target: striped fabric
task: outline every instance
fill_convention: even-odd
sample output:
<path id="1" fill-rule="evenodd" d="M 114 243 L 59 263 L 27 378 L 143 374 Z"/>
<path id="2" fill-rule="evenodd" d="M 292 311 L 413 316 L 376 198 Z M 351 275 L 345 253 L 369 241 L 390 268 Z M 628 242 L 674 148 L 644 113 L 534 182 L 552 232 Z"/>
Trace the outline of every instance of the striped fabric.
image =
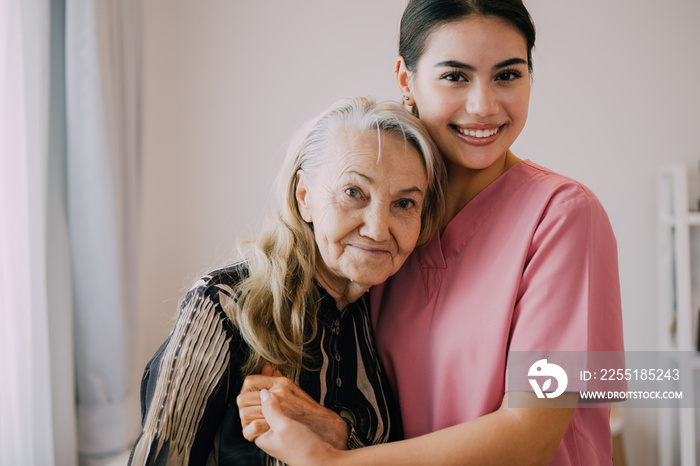
<path id="1" fill-rule="evenodd" d="M 244 381 L 240 369 L 249 350 L 223 310 L 234 301 L 235 286 L 246 271 L 242 263 L 215 272 L 200 279 L 188 293 L 181 307 L 179 317 L 169 337 L 147 365 L 142 382 L 142 432 L 131 453 L 130 464 L 137 465 L 263 465 L 276 463 L 242 436 L 236 398 Z M 317 370 L 301 371 L 296 381 L 309 395 L 341 416 L 351 426 L 350 449 L 400 439 L 401 426 L 397 408 L 375 350 L 366 295 L 340 312 L 331 297 L 319 286 L 321 296 L 316 337 L 305 349 L 312 357 Z"/>

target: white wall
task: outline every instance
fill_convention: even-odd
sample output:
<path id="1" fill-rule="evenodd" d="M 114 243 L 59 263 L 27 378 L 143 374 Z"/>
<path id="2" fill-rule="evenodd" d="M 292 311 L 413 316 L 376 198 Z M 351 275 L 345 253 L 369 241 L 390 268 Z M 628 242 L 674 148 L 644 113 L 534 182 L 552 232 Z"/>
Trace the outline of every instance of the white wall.
<path id="1" fill-rule="evenodd" d="M 148 0 L 145 9 L 145 167 L 142 312 L 145 335 L 142 346 L 143 364 L 165 337 L 185 288 L 202 272 L 233 257 L 237 238 L 251 237 L 261 217 L 284 146 L 296 128 L 337 99 L 351 94 L 370 94 L 382 99 L 399 99 L 393 76 L 399 20 L 406 0 L 321 0 L 248 2 L 228 0 Z M 588 0 L 527 1 L 538 28 L 534 82 L 529 121 L 513 152 L 581 181 L 593 189 L 606 208 L 618 238 L 626 345 L 631 350 L 654 349 L 656 341 L 655 319 L 655 175 L 658 167 L 678 160 L 696 168 L 700 153 L 694 138 L 700 125 L 700 86 L 695 82 L 700 74 L 700 3 L 695 0 Z M 625 439 L 629 465 L 656 464 L 656 413 L 652 410 L 625 410 Z"/>

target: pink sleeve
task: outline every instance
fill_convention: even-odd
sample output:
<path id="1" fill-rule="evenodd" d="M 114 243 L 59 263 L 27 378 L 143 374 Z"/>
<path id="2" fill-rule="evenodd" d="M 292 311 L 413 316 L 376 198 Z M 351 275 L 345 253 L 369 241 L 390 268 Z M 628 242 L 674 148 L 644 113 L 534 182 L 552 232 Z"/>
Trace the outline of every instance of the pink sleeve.
<path id="1" fill-rule="evenodd" d="M 554 195 L 545 211 L 532 239 L 519 288 L 511 329 L 510 351 L 608 351 L 623 350 L 622 320 L 616 242 L 607 216 L 596 197 L 583 186 L 573 185 Z"/>

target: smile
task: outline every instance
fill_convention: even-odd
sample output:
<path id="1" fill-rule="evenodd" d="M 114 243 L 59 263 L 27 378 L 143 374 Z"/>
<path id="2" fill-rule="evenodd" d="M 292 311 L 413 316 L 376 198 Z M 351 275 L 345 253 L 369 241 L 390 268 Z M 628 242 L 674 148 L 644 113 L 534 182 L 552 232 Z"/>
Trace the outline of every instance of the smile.
<path id="1" fill-rule="evenodd" d="M 349 245 L 358 250 L 365 255 L 375 258 L 382 258 L 389 254 L 389 251 L 382 249 L 377 249 L 359 245 Z"/>
<path id="2" fill-rule="evenodd" d="M 453 126 L 456 130 L 458 132 L 463 135 L 476 138 L 487 138 L 493 136 L 499 132 L 501 128 L 500 126 L 495 128 L 482 130 L 482 129 L 475 130 L 471 129 L 463 129 L 457 126 Z"/>

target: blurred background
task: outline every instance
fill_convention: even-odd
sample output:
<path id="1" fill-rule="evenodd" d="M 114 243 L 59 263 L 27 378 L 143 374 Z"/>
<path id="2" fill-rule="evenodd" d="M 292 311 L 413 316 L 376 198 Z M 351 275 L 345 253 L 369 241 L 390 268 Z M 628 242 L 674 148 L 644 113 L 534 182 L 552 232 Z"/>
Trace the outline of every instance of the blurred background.
<path id="1" fill-rule="evenodd" d="M 0 101 L 5 125 L 22 119 L 42 137 L 22 146 L 30 156 L 24 164 L 13 146 L 0 146 L 4 173 L 26 181 L 19 187 L 0 177 L 0 208 L 17 205 L 15 191 L 44 193 L 24 199 L 35 214 L 12 217 L 3 210 L 3 228 L 19 217 L 28 225 L 25 277 L 31 278 L 34 299 L 40 282 L 48 291 L 24 313 L 22 300 L 5 298 L 2 319 L 32 330 L 25 341 L 17 333 L 0 348 L 7 356 L 31 354 L 31 374 L 25 374 L 4 355 L 3 362 L 32 383 L 44 379 L 46 391 L 23 395 L 6 390 L 0 425 L 31 408 L 33 422 L 18 420 L 34 440 L 24 445 L 36 450 L 28 461 L 15 462 L 8 448 L 0 456 L 0 464 L 104 464 L 130 447 L 139 431 L 138 389 L 142 369 L 169 332 L 183 294 L 202 273 L 236 259 L 238 241 L 252 237 L 270 205 L 274 176 L 295 129 L 342 97 L 357 94 L 400 100 L 394 77 L 399 23 L 406 0 L 316 0 L 249 2 L 229 0 L 1 1 L 0 30 L 7 32 L 0 44 L 0 95 L 26 109 L 18 114 Z M 537 29 L 530 114 L 526 128 L 512 149 L 515 154 L 587 184 L 606 208 L 618 241 L 626 350 L 656 350 L 668 323 L 658 319 L 657 178 L 662 167 L 676 163 L 688 168 L 687 203 L 697 209 L 700 192 L 700 150 L 696 141 L 700 120 L 700 3 L 696 0 L 588 0 L 526 0 Z M 627 465 L 659 465 L 659 410 L 629 409 L 619 406 Z M 17 444 L 22 428 L 0 427 L 0 440 Z M 5 279 L 15 267 L 5 235 L 3 265 Z M 102 197 L 80 187 L 86 183 L 113 193 Z M 690 255 L 698 258 L 699 236 L 692 234 Z M 81 292 L 79 284 L 100 279 L 104 267 L 104 281 Z M 673 433 L 673 463 L 679 462 L 678 434 Z M 22 75 L 10 74 L 12 59 L 20 60 Z M 11 54 L 13 32 L 23 43 L 18 52 Z M 25 401 L 19 408 L 6 408 L 13 395 Z M 27 135 L 13 126 L 0 135 Z M 36 270 L 37 243 L 45 268 Z M 38 221 L 45 236 L 30 235 Z M 697 280 L 693 282 L 693 303 L 698 303 Z M 102 151 L 111 155 L 94 166 Z M 57 101 L 55 87 L 67 90 Z M 89 233 L 104 239 L 92 245 Z M 697 339 L 697 313 L 691 322 Z"/>

